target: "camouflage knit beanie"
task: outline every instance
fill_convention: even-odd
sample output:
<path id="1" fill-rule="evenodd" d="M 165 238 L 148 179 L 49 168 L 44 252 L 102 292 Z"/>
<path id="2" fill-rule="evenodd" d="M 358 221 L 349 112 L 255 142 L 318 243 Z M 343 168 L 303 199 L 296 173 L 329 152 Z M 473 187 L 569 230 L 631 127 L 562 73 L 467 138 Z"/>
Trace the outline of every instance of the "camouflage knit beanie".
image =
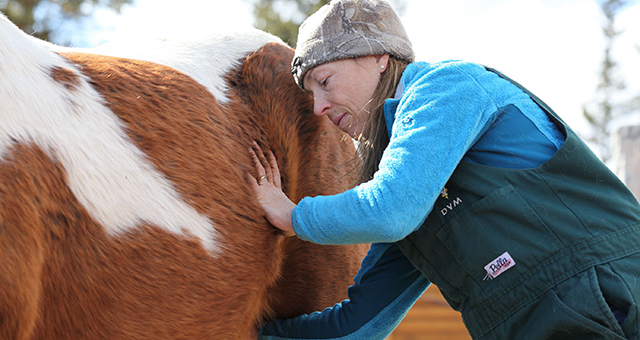
<path id="1" fill-rule="evenodd" d="M 337 60 L 369 55 L 388 54 L 409 62 L 414 62 L 414 51 L 399 17 L 386 0 L 333 0 L 306 19 L 299 29 L 298 40 L 291 71 L 298 86 L 304 90 L 303 80 L 306 73 L 312 68 L 321 64 Z"/>

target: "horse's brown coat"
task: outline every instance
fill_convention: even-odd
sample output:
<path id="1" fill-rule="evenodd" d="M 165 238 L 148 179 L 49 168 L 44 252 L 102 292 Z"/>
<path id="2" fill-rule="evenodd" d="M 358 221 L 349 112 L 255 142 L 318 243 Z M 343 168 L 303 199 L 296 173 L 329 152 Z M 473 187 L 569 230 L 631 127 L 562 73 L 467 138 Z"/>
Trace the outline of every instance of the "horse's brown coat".
<path id="1" fill-rule="evenodd" d="M 196 236 L 173 234 L 142 220 L 135 230 L 110 236 L 70 191 L 65 167 L 38 145 L 15 141 L 0 162 L 0 339 L 238 339 L 265 319 L 291 316 L 328 307 L 346 297 L 346 290 L 357 270 L 367 246 L 320 246 L 281 236 L 267 223 L 244 176 L 254 172 L 248 150 L 253 140 L 274 151 L 281 167 L 285 191 L 295 202 L 307 195 L 332 194 L 346 189 L 352 177 L 345 165 L 353 155 L 353 145 L 325 118 L 311 115 L 311 98 L 298 89 L 288 71 L 293 52 L 283 45 L 269 44 L 248 57 L 240 68 L 228 75 L 230 102 L 223 106 L 201 85 L 174 69 L 149 62 L 80 53 L 61 53 L 76 69 L 52 68 L 51 78 L 72 92 L 78 89 L 79 73 L 89 78 L 93 88 L 103 97 L 105 105 L 124 123 L 126 133 L 188 204 L 211 219 L 218 233 L 219 253 L 207 252 Z"/>

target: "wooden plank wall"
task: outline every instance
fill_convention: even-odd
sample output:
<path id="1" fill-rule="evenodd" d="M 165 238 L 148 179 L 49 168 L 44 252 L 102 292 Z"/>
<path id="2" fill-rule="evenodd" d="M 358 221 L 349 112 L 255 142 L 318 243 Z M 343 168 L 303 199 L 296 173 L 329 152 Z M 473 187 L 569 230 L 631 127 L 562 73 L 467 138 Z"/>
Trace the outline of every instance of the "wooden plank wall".
<path id="1" fill-rule="evenodd" d="M 460 314 L 452 309 L 444 299 L 435 285 L 432 285 L 416 303 L 398 327 L 386 340 L 471 340 L 462 322 Z"/>

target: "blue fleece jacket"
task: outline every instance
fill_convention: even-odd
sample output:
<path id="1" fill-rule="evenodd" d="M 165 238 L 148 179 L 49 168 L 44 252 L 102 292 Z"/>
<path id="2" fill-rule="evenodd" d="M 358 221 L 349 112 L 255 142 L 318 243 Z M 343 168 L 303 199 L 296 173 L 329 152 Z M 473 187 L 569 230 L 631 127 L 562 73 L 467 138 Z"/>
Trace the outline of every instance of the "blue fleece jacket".
<path id="1" fill-rule="evenodd" d="M 479 65 L 457 61 L 449 61 L 435 64 L 413 63 L 407 67 L 401 80 L 399 95 L 385 102 L 385 115 L 390 141 L 373 179 L 341 194 L 304 198 L 293 211 L 292 222 L 298 237 L 317 243 L 330 244 L 374 243 L 364 261 L 352 287 L 348 291 L 349 299 L 323 311 L 287 320 L 277 320 L 264 326 L 259 339 L 383 339 L 389 335 L 430 283 L 410 263 L 393 242 L 400 240 L 418 228 L 430 212 L 434 202 L 460 161 L 465 161 L 506 168 L 522 169 L 536 167 L 550 158 L 562 145 L 564 138 L 538 106 L 524 93 L 515 86 Z"/>
<path id="2" fill-rule="evenodd" d="M 341 194 L 330 196 L 307 197 L 300 201 L 292 213 L 292 223 L 294 231 L 302 239 L 321 244 L 349 244 L 383 242 L 395 242 L 404 238 L 419 227 L 431 210 L 436 198 L 459 163 L 480 137 L 497 120 L 499 111 L 511 104 L 516 106 L 538 129 L 549 140 L 558 148 L 563 139 L 541 109 L 523 92 L 507 81 L 475 64 L 454 61 L 434 64 L 420 63 L 410 64 L 404 72 L 401 82 L 405 90 L 400 100 L 388 100 L 389 111 L 386 116 L 390 140 L 373 179 Z M 497 149 L 498 154 L 505 151 Z"/>

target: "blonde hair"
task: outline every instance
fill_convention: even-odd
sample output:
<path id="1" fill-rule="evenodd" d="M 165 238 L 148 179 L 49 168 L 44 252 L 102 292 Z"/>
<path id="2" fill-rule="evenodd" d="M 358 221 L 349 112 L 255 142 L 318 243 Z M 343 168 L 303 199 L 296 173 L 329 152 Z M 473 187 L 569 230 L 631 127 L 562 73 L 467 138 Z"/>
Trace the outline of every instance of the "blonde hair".
<path id="1" fill-rule="evenodd" d="M 384 113 L 384 108 L 385 100 L 389 98 L 393 98 L 403 73 L 409 62 L 390 56 L 386 70 L 382 74 L 379 82 L 370 102 L 370 114 L 368 119 L 361 134 L 357 139 L 359 143 L 355 160 L 360 166 L 360 175 L 357 180 L 357 184 L 370 181 L 377 170 L 383 153 L 389 142 L 389 140 Z"/>

